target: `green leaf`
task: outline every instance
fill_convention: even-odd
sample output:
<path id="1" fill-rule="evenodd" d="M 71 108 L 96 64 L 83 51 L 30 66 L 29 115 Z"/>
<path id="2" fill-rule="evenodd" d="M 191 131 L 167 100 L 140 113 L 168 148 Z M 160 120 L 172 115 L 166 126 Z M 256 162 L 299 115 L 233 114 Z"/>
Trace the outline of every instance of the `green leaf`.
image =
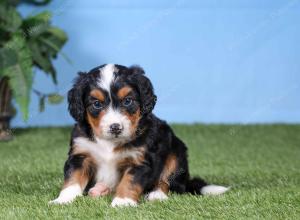
<path id="1" fill-rule="evenodd" d="M 36 22 L 38 23 L 45 22 L 49 22 L 52 16 L 51 12 L 49 11 L 43 11 L 43 12 L 33 15 L 29 16 L 25 19 L 24 20 L 25 23 L 29 22 L 31 23 L 29 24 L 34 24 L 30 22 Z"/>
<path id="2" fill-rule="evenodd" d="M 32 54 L 32 58 L 34 63 L 37 67 L 41 69 L 47 73 L 51 74 L 53 80 L 55 84 L 57 83 L 56 72 L 51 62 L 51 58 L 46 54 L 43 55 L 41 52 L 39 47 L 37 43 L 33 41 L 29 41 L 28 44 Z"/>
<path id="3" fill-rule="evenodd" d="M 63 101 L 64 97 L 56 93 L 51 93 L 53 94 L 50 94 L 46 97 L 48 97 L 48 102 L 51 104 L 59 104 Z"/>
<path id="4" fill-rule="evenodd" d="M 17 52 L 10 48 L 0 48 L 0 75 L 1 75 L 5 74 L 3 72 L 4 69 L 14 65 L 18 62 L 18 59 Z"/>
<path id="5" fill-rule="evenodd" d="M 52 58 L 55 58 L 60 51 L 62 47 L 65 43 L 67 39 L 66 35 L 63 31 L 58 28 L 53 27 L 49 27 L 47 30 L 40 34 L 39 35 L 31 36 L 28 39 L 28 45 L 31 50 L 34 64 L 39 68 L 45 72 L 51 75 L 52 78 L 54 83 L 57 84 L 56 72 L 54 67 L 52 63 Z"/>
<path id="6" fill-rule="evenodd" d="M 67 37 L 65 33 L 61 30 L 57 28 L 52 27 L 48 29 L 47 32 L 42 35 L 39 39 L 40 41 L 44 43 L 48 50 L 50 50 L 52 57 L 55 57 L 60 51 L 63 46 L 67 40 Z"/>
<path id="7" fill-rule="evenodd" d="M 51 57 L 56 58 L 57 54 L 60 53 L 65 60 L 70 63 L 71 63 L 70 59 L 61 51 L 61 47 L 64 45 L 60 43 L 56 44 L 58 43 L 56 42 L 51 39 L 41 38 L 41 40 L 46 46 L 47 44 L 47 48 L 48 52 L 51 56 Z"/>
<path id="8" fill-rule="evenodd" d="M 6 6 L 8 5 L 1 4 L 0 7 L 0 31 L 3 32 L 7 32 L 11 33 L 17 31 L 19 27 L 20 27 L 22 23 L 22 19 L 20 15 L 14 7 Z"/>
<path id="9" fill-rule="evenodd" d="M 41 13 L 40 13 L 33 16 L 30 16 L 24 19 L 23 22 L 22 27 L 23 31 L 25 34 L 26 38 L 34 38 L 45 32 L 49 29 L 50 25 L 50 20 L 52 16 L 50 12 L 46 11 Z"/>
<path id="10" fill-rule="evenodd" d="M 12 65 L 8 66 L 3 69 L 3 75 L 9 77 L 9 84 L 13 92 L 15 100 L 19 106 L 21 111 L 23 115 L 24 120 L 27 120 L 29 115 L 28 110 L 30 99 L 30 93 L 32 85 L 32 79 L 33 75 L 32 70 L 32 61 L 31 54 L 29 49 L 26 45 L 25 41 L 21 34 L 15 34 L 13 38 L 6 44 L 4 48 L 12 50 L 17 54 L 17 62 Z"/>
<path id="11" fill-rule="evenodd" d="M 49 34 L 56 38 L 57 40 L 61 42 L 62 46 L 67 40 L 67 36 L 66 33 L 62 30 L 58 28 L 54 27 L 50 27 L 48 30 Z"/>
<path id="12" fill-rule="evenodd" d="M 61 49 L 64 45 L 68 39 L 68 38 L 65 32 L 58 28 L 54 27 L 50 27 L 48 30 L 48 32 L 51 37 L 49 37 L 49 40 L 53 42 L 54 45 L 56 45 L 56 48 L 54 48 L 56 54 L 54 55 L 56 56 L 57 53 L 60 53 L 65 60 L 69 63 L 72 63 L 70 59 L 61 51 Z"/>

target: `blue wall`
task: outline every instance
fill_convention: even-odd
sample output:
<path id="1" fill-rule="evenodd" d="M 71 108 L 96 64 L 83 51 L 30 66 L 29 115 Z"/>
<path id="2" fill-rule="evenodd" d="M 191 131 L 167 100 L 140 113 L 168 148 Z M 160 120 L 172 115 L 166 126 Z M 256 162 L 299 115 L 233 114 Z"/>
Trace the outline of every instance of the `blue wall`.
<path id="1" fill-rule="evenodd" d="M 292 122 L 300 122 L 300 42 L 300 3 L 296 0 L 291 1 L 281 0 L 266 1 L 254 0 L 240 1 L 236 0 L 220 1 L 205 0 L 153 1 L 130 0 L 124 1 L 102 1 L 96 0 L 60 1 L 56 0 L 48 7 L 54 14 L 53 23 L 67 31 L 70 39 L 63 50 L 74 63 L 70 65 L 61 57 L 54 62 L 58 72 L 59 85 L 55 87 L 47 77 L 37 70 L 34 87 L 41 90 L 56 91 L 66 94 L 77 71 L 88 70 L 97 65 L 105 63 L 117 63 L 125 65 L 140 64 L 152 80 L 158 96 L 158 103 L 155 110 L 157 115 L 172 122 L 239 123 Z M 54 125 L 71 124 L 73 121 L 67 112 L 66 102 L 58 106 L 47 106 L 45 113 L 38 113 L 37 98 L 33 95 L 31 106 L 31 116 L 27 123 L 23 123 L 19 114 L 13 121 L 13 126 Z M 46 8 L 32 8 L 22 5 L 20 9 L 24 15 L 37 12 Z"/>

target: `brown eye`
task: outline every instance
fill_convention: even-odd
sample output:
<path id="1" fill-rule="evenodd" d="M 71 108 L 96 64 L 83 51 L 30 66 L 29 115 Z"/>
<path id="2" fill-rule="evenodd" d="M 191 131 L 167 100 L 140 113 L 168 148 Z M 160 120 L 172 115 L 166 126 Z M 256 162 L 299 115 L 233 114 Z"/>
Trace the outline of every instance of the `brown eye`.
<path id="1" fill-rule="evenodd" d="M 129 97 L 126 97 L 123 101 L 123 106 L 127 107 L 131 105 L 133 101 L 133 99 Z"/>
<path id="2" fill-rule="evenodd" d="M 99 101 L 97 100 L 93 102 L 93 108 L 98 109 L 96 110 L 101 109 L 104 107 L 102 103 Z"/>

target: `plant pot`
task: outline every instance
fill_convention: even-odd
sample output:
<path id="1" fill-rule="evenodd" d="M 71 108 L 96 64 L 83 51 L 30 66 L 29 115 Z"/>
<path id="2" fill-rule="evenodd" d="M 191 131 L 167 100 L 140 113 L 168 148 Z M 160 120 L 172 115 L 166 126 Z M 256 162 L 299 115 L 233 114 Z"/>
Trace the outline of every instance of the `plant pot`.
<path id="1" fill-rule="evenodd" d="M 6 141 L 11 140 L 13 136 L 12 135 L 10 128 L 10 121 L 12 117 L 13 116 L 9 113 L 1 113 L 0 111 L 0 141 Z"/>

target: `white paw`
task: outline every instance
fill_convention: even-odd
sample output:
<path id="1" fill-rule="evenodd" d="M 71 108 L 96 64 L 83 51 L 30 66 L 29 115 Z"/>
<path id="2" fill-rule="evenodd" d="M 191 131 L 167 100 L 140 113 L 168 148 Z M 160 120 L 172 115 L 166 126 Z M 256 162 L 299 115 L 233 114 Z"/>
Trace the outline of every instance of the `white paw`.
<path id="1" fill-rule="evenodd" d="M 133 207 L 137 206 L 137 202 L 129 198 L 125 198 L 115 197 L 112 202 L 111 205 L 113 207 L 120 207 L 133 206 Z"/>
<path id="2" fill-rule="evenodd" d="M 69 186 L 62 190 L 59 195 L 56 199 L 49 202 L 49 204 L 67 204 L 72 202 L 77 196 L 81 196 L 82 195 L 82 191 L 79 185 L 78 184 L 74 184 L 74 185 Z"/>
<path id="3" fill-rule="evenodd" d="M 72 202 L 75 198 L 64 198 L 58 197 L 58 198 L 49 202 L 48 204 L 52 204 L 50 205 L 55 204 L 61 205 L 64 204 L 68 204 Z"/>
<path id="4" fill-rule="evenodd" d="M 168 197 L 161 189 L 157 189 L 157 190 L 150 192 L 146 197 L 147 200 L 151 201 L 158 200 L 160 201 L 168 199 Z"/>

